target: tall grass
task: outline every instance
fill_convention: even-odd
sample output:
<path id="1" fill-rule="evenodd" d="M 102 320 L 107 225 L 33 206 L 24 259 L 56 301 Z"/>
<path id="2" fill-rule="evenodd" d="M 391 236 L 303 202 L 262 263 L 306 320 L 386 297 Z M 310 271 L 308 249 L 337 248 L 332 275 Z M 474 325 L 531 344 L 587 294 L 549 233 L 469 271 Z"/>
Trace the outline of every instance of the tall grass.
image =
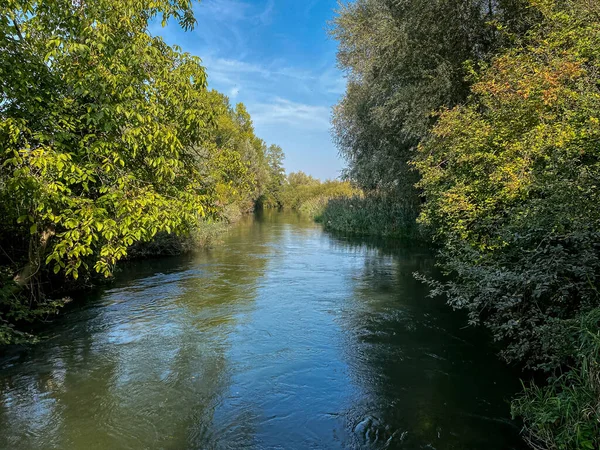
<path id="1" fill-rule="evenodd" d="M 282 209 L 299 211 L 304 213 L 308 213 L 312 216 L 318 207 L 329 198 L 346 197 L 359 194 L 361 191 L 353 187 L 348 181 L 329 180 L 322 182 L 318 180 L 301 173 L 289 174 L 287 184 L 283 186 L 279 195 L 279 204 Z"/>
<path id="2" fill-rule="evenodd" d="M 524 387 L 524 392 L 513 401 L 512 408 L 513 415 L 522 417 L 524 422 L 524 434 L 530 445 L 535 449 L 559 450 L 584 449 L 600 449 L 600 307 L 585 315 L 573 328 L 577 346 L 572 367 L 550 380 L 548 385 L 541 387 L 533 383 Z"/>
<path id="3" fill-rule="evenodd" d="M 370 194 L 365 196 L 357 195 L 350 197 L 340 197 L 330 199 L 318 217 L 324 226 L 328 230 L 354 234 L 382 236 L 401 238 L 422 238 L 422 233 L 416 222 L 418 211 L 417 206 L 395 196 L 382 194 Z"/>
<path id="4" fill-rule="evenodd" d="M 248 212 L 248 205 L 234 203 L 223 207 L 223 211 L 219 219 L 202 220 L 186 234 L 179 235 L 172 233 L 158 233 L 151 241 L 137 243 L 128 249 L 128 259 L 141 259 L 150 257 L 169 256 L 179 255 L 189 253 L 202 248 L 210 247 L 219 243 L 231 224 L 238 222 L 244 214 Z"/>
<path id="5" fill-rule="evenodd" d="M 310 199 L 306 201 L 300 206 L 299 211 L 300 213 L 309 217 L 318 222 L 322 222 L 322 216 L 331 198 L 325 195 L 321 195 Z"/>

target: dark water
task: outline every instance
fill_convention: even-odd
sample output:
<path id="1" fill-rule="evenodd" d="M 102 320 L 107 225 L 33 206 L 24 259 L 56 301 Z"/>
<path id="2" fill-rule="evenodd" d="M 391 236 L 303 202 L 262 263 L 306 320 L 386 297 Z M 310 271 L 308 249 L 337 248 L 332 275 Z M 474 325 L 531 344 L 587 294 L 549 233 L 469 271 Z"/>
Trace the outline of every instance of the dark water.
<path id="1" fill-rule="evenodd" d="M 463 328 L 465 318 L 426 296 L 426 290 L 412 278 L 413 271 L 432 271 L 432 260 L 429 252 L 403 248 L 399 245 L 337 238 L 321 231 L 320 227 L 291 215 L 269 214 L 240 224 L 226 237 L 224 245 L 190 258 L 136 262 L 125 268 L 112 288 L 98 293 L 49 328 L 41 345 L 6 354 L 0 362 L 0 449 L 334 449 L 338 448 L 393 449 L 521 449 L 517 427 L 509 421 L 508 399 L 518 388 L 517 376 L 499 363 L 486 337 L 474 330 Z"/>

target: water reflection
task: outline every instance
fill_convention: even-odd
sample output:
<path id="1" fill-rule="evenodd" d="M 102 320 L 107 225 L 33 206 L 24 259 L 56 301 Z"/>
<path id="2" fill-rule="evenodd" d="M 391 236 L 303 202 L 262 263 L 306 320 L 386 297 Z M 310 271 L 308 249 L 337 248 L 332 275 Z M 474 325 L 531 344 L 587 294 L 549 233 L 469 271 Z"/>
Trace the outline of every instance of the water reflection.
<path id="1" fill-rule="evenodd" d="M 517 377 L 500 363 L 489 345 L 481 345 L 490 339 L 480 330 L 464 329 L 465 317 L 449 309 L 438 300 L 427 298 L 427 289 L 413 278 L 413 272 L 435 273 L 433 257 L 429 251 L 417 248 L 410 249 L 350 238 L 333 238 L 332 245 L 338 251 L 364 255 L 363 265 L 351 275 L 354 281 L 354 294 L 339 320 L 348 338 L 344 350 L 352 367 L 351 376 L 359 394 L 348 413 L 354 432 L 354 445 L 375 448 L 509 449 L 522 447 L 516 426 L 508 420 L 508 401 L 512 392 L 518 389 Z"/>
<path id="2" fill-rule="evenodd" d="M 176 258 L 133 263 L 122 271 L 112 288 L 98 292 L 45 331 L 47 339 L 38 346 L 13 351 L 0 362 L 0 449 L 55 449 L 364 448 L 520 449 L 515 427 L 507 420 L 508 408 L 505 401 L 516 388 L 516 377 L 497 361 L 483 335 L 462 328 L 462 318 L 434 300 L 427 299 L 425 289 L 411 277 L 414 270 L 433 270 L 430 253 L 393 244 L 336 237 L 323 233 L 319 227 L 294 215 L 268 213 L 254 220 L 250 218 L 230 232 L 223 245 L 189 258 Z"/>

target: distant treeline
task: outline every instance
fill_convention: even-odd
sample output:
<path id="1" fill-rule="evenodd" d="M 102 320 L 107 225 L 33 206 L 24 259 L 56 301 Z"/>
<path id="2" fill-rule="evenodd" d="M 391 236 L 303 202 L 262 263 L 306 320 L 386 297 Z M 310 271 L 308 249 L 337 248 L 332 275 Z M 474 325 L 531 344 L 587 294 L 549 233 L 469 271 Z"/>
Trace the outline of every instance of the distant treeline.
<path id="1" fill-rule="evenodd" d="M 280 186 L 278 191 L 273 193 L 271 197 L 276 203 L 271 202 L 271 206 L 275 206 L 284 210 L 295 210 L 316 219 L 320 217 L 328 201 L 333 198 L 348 197 L 355 195 L 360 195 L 360 191 L 352 187 L 350 183 L 346 181 L 332 180 L 327 180 L 323 182 L 301 171 L 291 173 L 286 177 L 284 183 Z"/>
<path id="2" fill-rule="evenodd" d="M 232 106 L 226 96 L 207 89 L 207 76 L 200 59 L 169 45 L 148 31 L 149 21 L 176 21 L 186 30 L 194 26 L 191 1 L 139 1 L 95 0 L 89 1 L 27 0 L 2 2 L 0 12 L 0 344 L 29 339 L 27 323 L 53 315 L 66 301 L 58 300 L 65 291 L 86 285 L 95 274 L 110 277 L 118 261 L 129 256 L 180 252 L 209 240 L 217 224 L 232 220 L 242 212 L 252 209 L 256 200 L 266 202 L 284 181 L 283 152 L 278 146 L 268 146 L 254 134 L 251 118 L 243 104 Z"/>
<path id="3" fill-rule="evenodd" d="M 421 227 L 417 234 L 431 236 L 440 247 L 439 261 L 447 276 L 446 281 L 423 280 L 454 307 L 468 311 L 470 324 L 485 324 L 502 347 L 502 356 L 508 361 L 538 372 L 537 380 L 545 379 L 546 383 L 524 385 L 524 393 L 513 402 L 513 414 L 524 419 L 524 436 L 535 449 L 600 449 L 600 129 L 600 2 L 589 0 L 357 0 L 341 6 L 331 26 L 331 34 L 339 42 L 338 61 L 349 77 L 345 95 L 334 110 L 334 133 L 339 149 L 349 164 L 345 176 L 360 188 L 372 204 L 380 202 L 397 205 L 395 213 L 379 215 L 381 222 L 370 230 L 380 232 L 390 229 L 385 220 L 410 227 Z M 370 217 L 349 200 L 329 202 L 324 214 L 331 226 L 361 233 Z"/>

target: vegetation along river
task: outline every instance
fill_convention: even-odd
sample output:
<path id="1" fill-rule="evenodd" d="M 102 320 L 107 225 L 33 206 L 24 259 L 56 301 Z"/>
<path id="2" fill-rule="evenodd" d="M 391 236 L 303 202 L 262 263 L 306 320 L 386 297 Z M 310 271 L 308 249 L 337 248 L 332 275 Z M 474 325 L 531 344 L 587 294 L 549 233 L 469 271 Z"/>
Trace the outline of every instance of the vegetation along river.
<path id="1" fill-rule="evenodd" d="M 95 293 L 45 330 L 41 344 L 12 351 L 0 361 L 0 449 L 333 449 L 337 448 L 400 449 L 521 449 L 517 425 L 509 421 L 509 398 L 519 387 L 518 377 L 498 360 L 488 337 L 476 330 L 464 327 L 465 319 L 438 300 L 426 298 L 427 291 L 412 275 L 414 271 L 433 272 L 432 253 L 394 243 L 337 237 L 323 232 L 319 226 L 292 214 L 265 213 L 234 226 L 221 245 L 190 257 L 135 262 L 123 267 L 114 284 Z"/>

